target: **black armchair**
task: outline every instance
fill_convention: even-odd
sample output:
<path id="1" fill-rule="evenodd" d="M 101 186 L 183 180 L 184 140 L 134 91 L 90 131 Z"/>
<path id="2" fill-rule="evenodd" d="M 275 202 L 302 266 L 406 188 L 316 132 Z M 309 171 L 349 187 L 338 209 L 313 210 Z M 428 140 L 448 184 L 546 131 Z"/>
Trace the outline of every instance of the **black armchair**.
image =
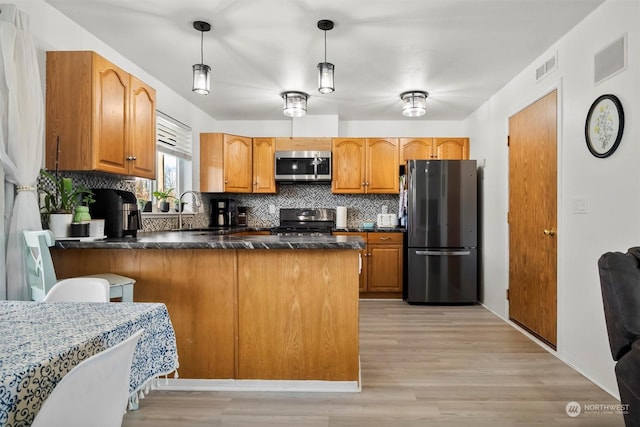
<path id="1" fill-rule="evenodd" d="M 615 371 L 622 405 L 625 410 L 624 417 L 626 427 L 640 427 L 640 247 L 629 248 L 628 253 L 614 252 L 608 252 L 601 256 L 598 262 L 605 317 L 610 346 L 613 358 L 616 362 Z"/>

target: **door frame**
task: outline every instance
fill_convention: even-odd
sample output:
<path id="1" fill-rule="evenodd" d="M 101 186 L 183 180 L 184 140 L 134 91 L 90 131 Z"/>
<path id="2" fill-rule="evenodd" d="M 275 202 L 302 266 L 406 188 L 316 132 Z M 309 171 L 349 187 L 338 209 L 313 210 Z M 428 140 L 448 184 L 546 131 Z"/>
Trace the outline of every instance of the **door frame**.
<path id="1" fill-rule="evenodd" d="M 563 198 L 563 170 L 561 166 L 563 162 L 563 104 L 562 77 L 536 91 L 531 95 L 527 95 L 526 99 L 511 110 L 506 118 L 507 136 L 509 135 L 509 118 L 525 109 L 555 90 L 557 91 L 556 104 L 556 153 L 557 157 L 556 164 L 556 227 L 558 231 L 556 235 L 557 241 L 556 252 L 556 319 L 557 341 L 555 350 L 544 342 L 514 322 L 509 319 L 509 300 L 505 299 L 505 310 L 507 322 L 522 332 L 550 352 L 555 353 L 561 353 L 564 340 L 564 323 L 563 319 L 564 295 L 561 278 L 565 277 L 564 258 L 564 207 L 562 202 Z M 510 234 L 508 221 L 506 221 L 507 229 L 506 237 L 507 255 L 507 289 L 509 289 L 509 269 L 510 253 L 509 238 Z M 506 199 L 507 214 L 509 207 L 509 186 L 506 187 Z M 508 185 L 510 185 L 508 178 L 509 170 L 508 150 L 507 152 L 507 166 L 506 170 Z"/>

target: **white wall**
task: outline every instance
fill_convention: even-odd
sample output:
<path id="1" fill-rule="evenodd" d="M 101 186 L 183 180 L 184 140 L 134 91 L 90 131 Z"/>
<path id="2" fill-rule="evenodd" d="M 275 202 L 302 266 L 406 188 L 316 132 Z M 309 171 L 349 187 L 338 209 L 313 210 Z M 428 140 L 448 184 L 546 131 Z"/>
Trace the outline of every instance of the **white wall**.
<path id="1" fill-rule="evenodd" d="M 509 117 L 555 88 L 559 88 L 558 198 L 558 356 L 614 395 L 618 394 L 605 325 L 597 264 L 599 256 L 607 251 L 626 251 L 630 246 L 640 245 L 640 169 L 638 165 L 640 157 L 640 125 L 635 120 L 640 114 L 640 2 L 628 0 L 608 0 L 501 90 L 466 120 L 465 126 L 472 141 L 471 150 L 472 157 L 486 160 L 484 175 L 484 304 L 503 318 L 508 318 L 508 306 L 504 296 L 508 283 L 508 230 L 506 220 L 508 201 L 508 150 L 506 144 Z M 626 120 L 623 138 L 617 151 L 610 158 L 600 159 L 591 156 L 585 145 L 584 128 L 587 111 L 596 97 L 608 93 L 616 94 L 623 104 Z M 628 66 L 625 71 L 595 86 L 593 82 L 593 55 L 627 32 L 628 36 Z M 558 69 L 536 84 L 534 77 L 534 67 L 558 51 Z M 587 199 L 587 214 L 572 214 L 572 201 L 576 198 Z"/>
<path id="2" fill-rule="evenodd" d="M 216 125 L 217 131 L 247 136 L 304 137 L 308 136 L 317 137 L 416 137 L 420 136 L 439 137 L 466 137 L 464 123 L 460 121 L 437 121 L 404 119 L 400 118 L 396 121 L 339 121 L 338 116 L 320 116 L 308 115 L 302 118 L 287 119 L 272 121 L 217 121 Z"/>

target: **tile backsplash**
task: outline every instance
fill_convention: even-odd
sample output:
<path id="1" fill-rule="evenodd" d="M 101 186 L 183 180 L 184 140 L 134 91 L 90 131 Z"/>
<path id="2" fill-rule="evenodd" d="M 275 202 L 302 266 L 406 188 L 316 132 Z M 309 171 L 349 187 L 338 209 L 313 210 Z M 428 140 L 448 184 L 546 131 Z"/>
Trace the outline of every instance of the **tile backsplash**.
<path id="1" fill-rule="evenodd" d="M 236 205 L 248 207 L 248 227 L 271 227 L 279 225 L 279 208 L 330 208 L 335 209 L 336 206 L 347 206 L 347 226 L 351 228 L 359 227 L 363 221 L 371 220 L 375 222 L 377 214 L 382 212 L 384 205 L 390 214 L 398 211 L 399 196 L 375 194 L 367 195 L 341 194 L 331 194 L 331 184 L 279 184 L 278 194 L 219 194 L 203 193 L 203 199 L 216 199 L 222 196 L 234 200 Z M 210 202 L 204 202 L 207 212 L 210 212 Z M 271 204 L 275 209 L 275 213 L 270 213 L 269 208 Z"/>
<path id="2" fill-rule="evenodd" d="M 202 228 L 210 225 L 211 209 L 211 200 L 226 198 L 233 200 L 235 205 L 248 207 L 247 222 L 248 227 L 272 227 L 279 225 L 279 208 L 335 208 L 339 206 L 347 206 L 347 227 L 352 228 L 359 227 L 363 221 L 376 221 L 376 215 L 386 207 L 390 214 L 398 211 L 399 196 L 380 194 L 357 195 L 353 194 L 331 194 L 331 184 L 322 184 L 279 184 L 277 194 L 231 194 L 201 193 L 202 205 L 197 215 L 184 215 L 183 222 L 186 227 Z M 109 188 L 135 192 L 135 180 L 121 178 L 105 174 L 94 174 L 61 172 L 60 175 L 68 177 L 88 188 Z M 143 215 L 143 231 L 158 231 L 178 228 L 178 215 Z M 40 177 L 37 187 L 52 189 L 53 185 L 48 179 Z M 189 196 L 185 196 L 185 200 L 190 201 Z M 275 210 L 270 213 L 270 205 Z"/>

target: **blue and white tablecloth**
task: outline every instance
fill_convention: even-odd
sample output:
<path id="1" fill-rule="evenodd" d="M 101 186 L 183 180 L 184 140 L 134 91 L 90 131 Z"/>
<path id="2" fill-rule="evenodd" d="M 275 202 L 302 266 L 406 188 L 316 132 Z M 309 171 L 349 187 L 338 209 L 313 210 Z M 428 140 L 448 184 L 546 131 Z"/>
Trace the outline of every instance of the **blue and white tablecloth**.
<path id="1" fill-rule="evenodd" d="M 136 393 L 155 377 L 171 373 L 178 368 L 178 361 L 175 334 L 165 305 L 157 303 L 45 303 L 18 301 L 0 301 L 0 427 L 29 426 L 45 400 L 62 377 L 83 360 L 121 342 L 140 329 L 145 329 L 134 352 L 130 384 L 131 394 Z"/>

